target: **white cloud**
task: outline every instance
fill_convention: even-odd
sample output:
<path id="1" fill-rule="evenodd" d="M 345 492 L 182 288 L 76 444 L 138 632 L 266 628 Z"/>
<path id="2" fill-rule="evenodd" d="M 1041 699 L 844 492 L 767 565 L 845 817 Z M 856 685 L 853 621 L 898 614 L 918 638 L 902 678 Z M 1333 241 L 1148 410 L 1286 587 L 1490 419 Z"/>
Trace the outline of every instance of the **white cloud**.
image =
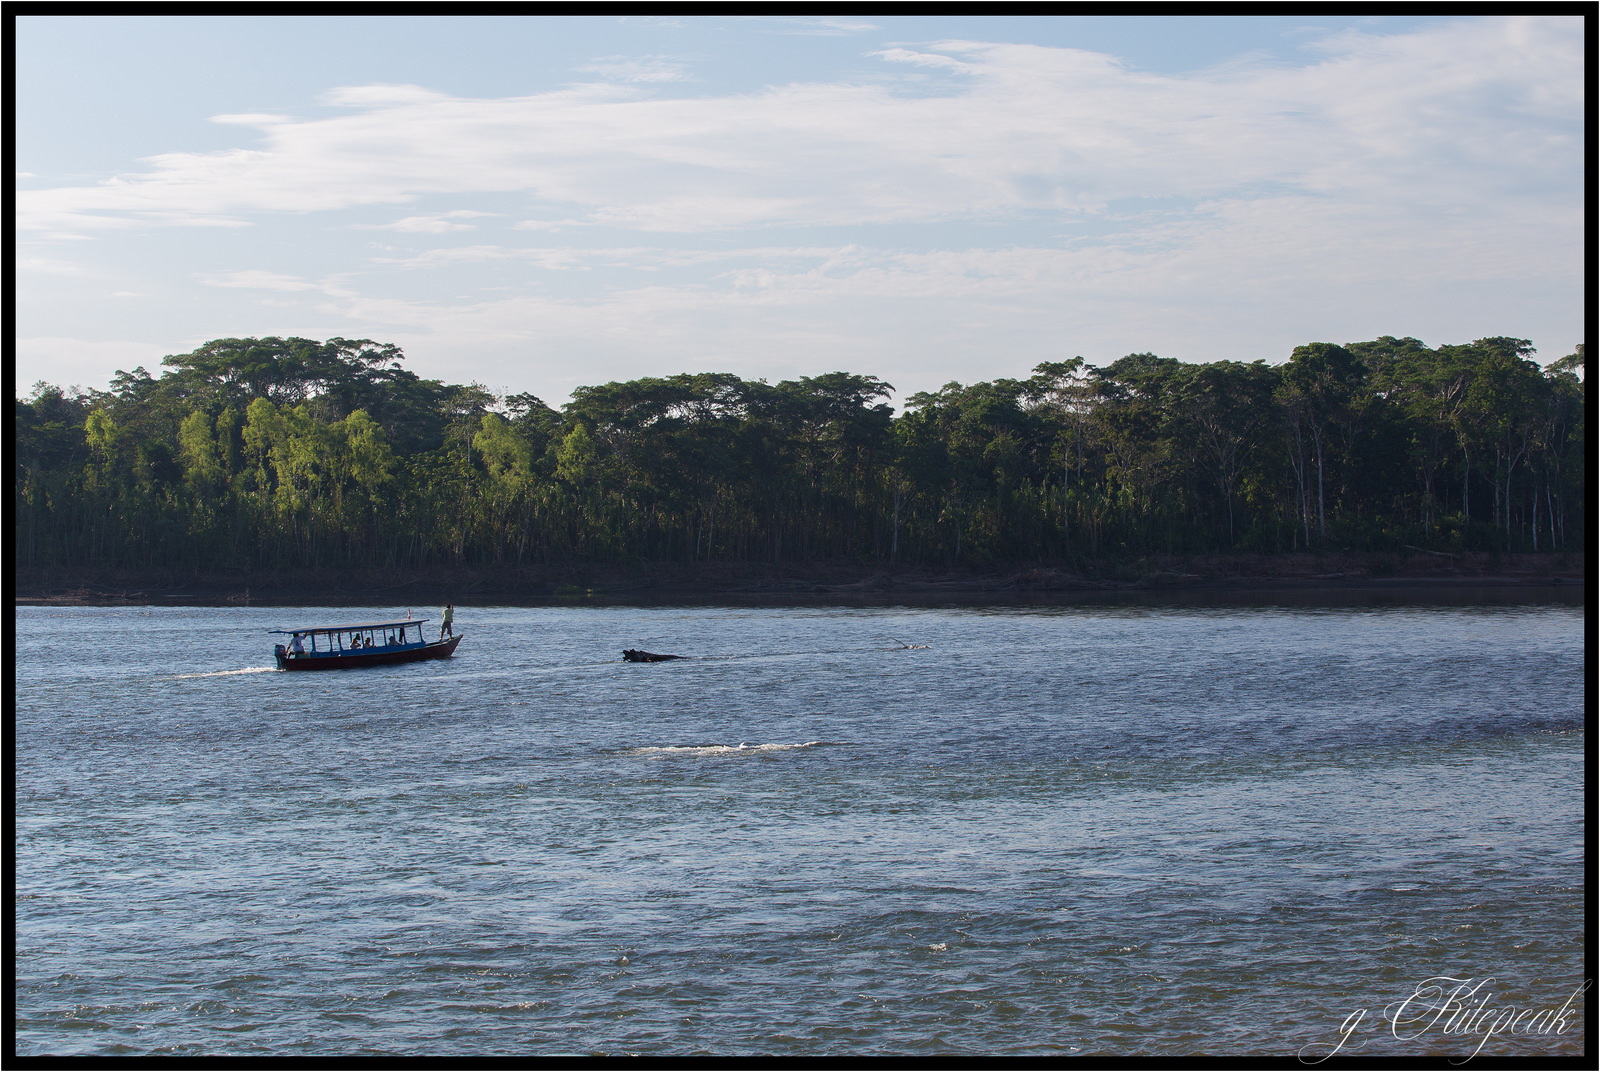
<path id="1" fill-rule="evenodd" d="M 226 288 L 280 291 L 305 291 L 321 289 L 321 285 L 307 281 L 298 277 L 260 270 L 239 270 L 206 275 L 198 277 L 201 282 L 209 286 Z"/>
<path id="2" fill-rule="evenodd" d="M 883 50 L 881 82 L 785 84 L 750 93 L 674 98 L 673 83 L 622 57 L 606 77 L 634 81 L 492 100 L 458 98 L 417 86 L 347 87 L 324 97 L 340 113 L 296 119 L 261 114 L 215 117 L 250 128 L 251 149 L 150 156 L 140 171 L 91 186 L 18 191 L 18 225 L 48 237 L 101 236 L 73 253 L 116 244 L 202 250 L 171 274 L 215 288 L 203 304 L 214 334 L 365 335 L 402 344 L 421 375 L 517 383 L 550 399 L 575 384 L 715 366 L 753 377 L 812 374 L 828 366 L 877 373 L 907 393 L 955 379 L 1024 374 L 1038 361 L 1075 352 L 1100 362 L 1136 349 L 1194 360 L 1284 358 L 1295 343 L 1409 333 L 1433 342 L 1582 330 L 1584 29 L 1577 19 L 1468 20 L 1401 35 L 1350 33 L 1319 40 L 1312 61 L 1296 67 L 1253 57 L 1182 76 L 1137 71 L 1102 53 L 958 40 Z M 43 282 L 81 270 L 40 243 L 18 270 Z M 230 234 L 164 231 L 178 225 L 260 227 Z M 72 329 L 29 329 L 66 353 Z M 225 267 L 286 264 L 300 274 Z M 511 227 L 473 226 L 493 214 Z M 143 324 L 106 334 L 150 334 Z"/>
<path id="3" fill-rule="evenodd" d="M 879 56 L 891 62 L 906 63 L 921 66 L 927 66 L 957 71 L 967 71 L 972 66 L 951 57 L 937 54 L 917 52 L 901 48 L 891 48 L 869 54 Z"/>
<path id="4" fill-rule="evenodd" d="M 16 268 L 20 276 L 36 276 L 41 275 L 82 277 L 94 274 L 80 262 L 40 256 L 21 255 L 17 258 Z"/>
<path id="5" fill-rule="evenodd" d="M 515 230 L 556 230 L 573 227 L 589 226 L 591 222 L 577 219 L 549 220 L 527 219 L 512 225 Z"/>
<path id="6" fill-rule="evenodd" d="M 848 36 L 872 31 L 881 28 L 874 24 L 856 20 L 839 18 L 746 16 L 737 21 L 760 24 L 759 27 L 770 33 L 822 36 Z"/>
<path id="7" fill-rule="evenodd" d="M 433 194 L 517 193 L 576 208 L 581 219 L 648 230 L 699 231 L 774 224 L 829 225 L 1009 217 L 1029 210 L 1093 215 L 1126 198 L 1212 198 L 1265 187 L 1373 203 L 1453 204 L 1491 212 L 1504 192 L 1540 172 L 1559 182 L 1581 183 L 1582 28 L 1577 19 L 1470 21 L 1402 35 L 1343 34 L 1324 43 L 1325 59 L 1305 66 L 1252 65 L 1179 76 L 1132 71 L 1104 54 L 1026 45 L 943 42 L 924 52 L 889 50 L 892 59 L 965 67 L 971 79 L 946 95 L 907 97 L 876 85 L 794 84 L 747 95 L 660 100 L 594 85 L 521 98 L 462 99 L 414 86 L 347 87 L 325 97 L 354 114 L 266 125 L 261 149 L 151 156 L 148 170 L 95 186 L 18 192 L 23 227 L 88 228 L 144 223 L 236 224 L 255 215 L 408 203 Z"/>
<path id="8" fill-rule="evenodd" d="M 268 127 L 293 122 L 290 116 L 278 114 L 254 113 L 242 113 L 240 114 L 223 114 L 211 116 L 210 121 L 217 124 Z"/>
<path id="9" fill-rule="evenodd" d="M 644 56 L 614 56 L 599 58 L 575 69 L 582 72 L 598 74 L 602 77 L 614 81 L 634 83 L 650 83 L 689 81 L 688 61 L 682 58 L 662 55 Z"/>
<path id="10" fill-rule="evenodd" d="M 413 216 L 404 218 L 383 226 L 389 229 L 403 232 L 436 234 L 457 231 L 471 230 L 475 229 L 473 225 L 449 221 L 440 217 Z"/>
<path id="11" fill-rule="evenodd" d="M 338 87 L 322 95 L 321 102 L 330 106 L 359 108 L 380 108 L 430 104 L 447 101 L 451 99 L 445 94 L 417 85 L 376 84 L 364 86 Z"/>
<path id="12" fill-rule="evenodd" d="M 524 263 L 555 272 L 620 265 L 660 277 L 609 278 L 605 289 L 560 296 L 529 285 L 512 294 L 481 293 L 468 301 L 408 300 L 352 283 L 350 293 L 320 306 L 324 316 L 353 320 L 352 332 L 395 337 L 422 370 L 435 354 L 449 353 L 455 376 L 515 377 L 544 391 L 668 371 L 722 368 L 747 376 L 811 374 L 834 366 L 879 374 L 907 394 L 955 379 L 1024 375 L 1040 361 L 1078 352 L 1101 364 L 1138 349 L 1190 360 L 1284 360 L 1293 346 L 1314 339 L 1347 342 L 1389 334 L 1414 335 L 1438 344 L 1497 334 L 1536 336 L 1535 328 L 1561 319 L 1567 301 L 1550 282 L 1583 273 L 1579 246 L 1547 263 L 1547 251 L 1532 247 L 1506 261 L 1501 252 L 1522 233 L 1579 226 L 1580 214 L 1527 212 L 1463 246 L 1446 236 L 1408 249 L 1404 258 L 1376 265 L 1346 206 L 1334 202 L 1284 198 L 1210 203 L 1201 212 L 1069 248 L 1018 246 L 912 252 L 859 245 L 672 250 L 645 247 L 583 250 L 489 247 L 429 252 L 400 265 L 412 269 L 442 268 L 464 260 Z M 1308 235 L 1304 246 L 1282 242 L 1285 233 Z"/>
<path id="13" fill-rule="evenodd" d="M 493 213 L 470 210 L 455 210 L 445 213 L 432 215 L 407 217 L 380 227 L 397 231 L 415 233 L 438 234 L 456 231 L 474 230 L 476 225 L 460 222 L 465 219 L 496 215 Z"/>
<path id="14" fill-rule="evenodd" d="M 589 248 L 557 247 L 511 247 L 494 245 L 431 249 L 406 257 L 373 257 L 372 263 L 411 269 L 440 269 L 467 263 L 504 262 L 511 261 L 527 263 L 552 270 L 587 269 L 601 266 L 643 271 L 713 265 L 721 262 L 744 262 L 752 259 L 771 260 L 826 259 L 839 254 L 835 247 L 744 247 L 728 249 L 674 249 L 646 246 Z"/>

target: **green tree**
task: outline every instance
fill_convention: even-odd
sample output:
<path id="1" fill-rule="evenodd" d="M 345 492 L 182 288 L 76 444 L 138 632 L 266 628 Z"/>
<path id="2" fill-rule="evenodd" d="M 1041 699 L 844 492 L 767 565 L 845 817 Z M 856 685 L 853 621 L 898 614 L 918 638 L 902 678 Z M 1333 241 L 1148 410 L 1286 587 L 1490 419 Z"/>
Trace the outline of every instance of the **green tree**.
<path id="1" fill-rule="evenodd" d="M 1356 394 L 1366 377 L 1366 368 L 1351 352 L 1340 346 L 1326 343 L 1314 343 L 1294 348 L 1290 361 L 1283 369 L 1283 398 L 1289 412 L 1296 439 L 1300 437 L 1302 428 L 1309 435 L 1316 467 L 1316 507 L 1319 539 L 1326 539 L 1325 476 L 1329 451 L 1329 438 L 1338 426 L 1351 420 Z M 1303 460 L 1297 472 L 1304 469 Z"/>
<path id="2" fill-rule="evenodd" d="M 1229 548 L 1235 544 L 1236 532 L 1234 501 L 1239 483 L 1263 432 L 1270 425 L 1274 393 L 1281 383 L 1281 374 L 1261 361 L 1249 364 L 1222 362 L 1196 367 L 1180 385 L 1178 405 L 1190 423 L 1194 442 L 1199 446 L 1226 507 Z"/>

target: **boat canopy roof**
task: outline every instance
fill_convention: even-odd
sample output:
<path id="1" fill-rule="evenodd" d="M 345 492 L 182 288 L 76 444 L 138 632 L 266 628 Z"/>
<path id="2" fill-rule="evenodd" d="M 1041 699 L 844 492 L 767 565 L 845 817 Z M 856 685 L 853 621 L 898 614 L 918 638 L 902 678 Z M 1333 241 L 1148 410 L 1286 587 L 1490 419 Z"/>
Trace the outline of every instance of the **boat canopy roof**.
<path id="1" fill-rule="evenodd" d="M 420 624 L 431 620 L 427 618 L 411 618 L 403 620 L 342 625 L 269 630 L 269 633 L 286 634 L 323 634 L 362 631 L 373 629 L 393 628 Z"/>

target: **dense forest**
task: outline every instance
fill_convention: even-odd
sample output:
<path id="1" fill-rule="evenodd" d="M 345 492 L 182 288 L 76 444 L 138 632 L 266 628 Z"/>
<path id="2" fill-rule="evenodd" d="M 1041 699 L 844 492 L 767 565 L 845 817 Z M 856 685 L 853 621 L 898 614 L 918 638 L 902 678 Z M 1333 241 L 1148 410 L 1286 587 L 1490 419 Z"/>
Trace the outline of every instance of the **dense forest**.
<path id="1" fill-rule="evenodd" d="M 1527 341 L 1502 337 L 1430 348 L 1412 338 L 1298 346 L 1286 362 L 1190 364 L 1141 352 L 1097 369 L 1078 359 L 1040 364 L 1028 380 L 1002 379 L 912 395 L 896 417 L 879 378 L 840 372 L 771 384 L 716 372 L 580 387 L 558 411 L 528 393 L 501 398 L 480 387 L 423 379 L 403 368 L 399 349 L 367 340 L 221 339 L 164 360 L 164 374 L 118 373 L 108 391 L 67 391 L 41 382 L 14 410 L 16 567 L 253 569 L 795 560 L 917 564 L 1078 561 L 1152 554 L 1424 549 L 1492 551 L 1583 550 L 1585 516 L 1583 348 L 1541 369 Z"/>

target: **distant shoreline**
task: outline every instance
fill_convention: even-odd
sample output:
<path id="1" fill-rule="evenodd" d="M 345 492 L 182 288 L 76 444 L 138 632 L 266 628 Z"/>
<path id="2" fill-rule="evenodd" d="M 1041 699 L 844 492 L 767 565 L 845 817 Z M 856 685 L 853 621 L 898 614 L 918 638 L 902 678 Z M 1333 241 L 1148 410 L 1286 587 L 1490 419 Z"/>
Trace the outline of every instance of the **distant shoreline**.
<path id="1" fill-rule="evenodd" d="M 575 564 L 527 567 L 445 567 L 401 570 L 204 572 L 85 570 L 17 570 L 14 606 L 141 605 L 395 605 L 608 602 L 670 603 L 728 599 L 814 602 L 908 600 L 1071 601 L 1121 593 L 1239 593 L 1458 591 L 1477 588 L 1585 590 L 1584 554 L 1331 553 L 1286 555 L 1148 556 L 1131 562 L 1015 563 L 946 567 L 893 567 L 840 563 Z"/>

